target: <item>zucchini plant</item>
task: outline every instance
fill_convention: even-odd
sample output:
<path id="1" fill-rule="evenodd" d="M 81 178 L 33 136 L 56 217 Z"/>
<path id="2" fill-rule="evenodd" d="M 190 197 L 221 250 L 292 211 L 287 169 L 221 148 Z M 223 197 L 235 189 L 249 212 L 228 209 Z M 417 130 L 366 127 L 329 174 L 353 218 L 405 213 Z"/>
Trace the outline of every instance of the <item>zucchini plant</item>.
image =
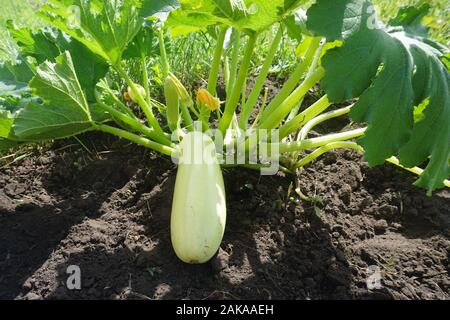
<path id="1" fill-rule="evenodd" d="M 171 226 L 172 241 L 177 257 L 188 263 L 204 263 L 215 254 L 223 237 L 226 219 L 225 190 L 220 166 L 241 166 L 265 171 L 274 161 L 279 169 L 299 175 L 304 167 L 325 153 L 338 148 L 361 150 L 372 167 L 388 161 L 419 175 L 417 186 L 425 188 L 430 196 L 434 190 L 450 185 L 450 134 L 449 49 L 428 38 L 428 27 L 421 23 L 430 6 L 405 7 L 387 25 L 377 18 L 371 0 L 319 0 L 307 9 L 305 0 L 52 0 L 41 6 L 37 14 L 49 23 L 49 27 L 34 31 L 8 24 L 8 29 L 21 50 L 15 62 L 2 62 L 0 69 L 0 150 L 42 141 L 67 138 L 89 131 L 100 131 L 128 140 L 172 158 L 179 164 L 173 202 Z M 166 48 L 166 34 L 176 37 L 207 30 L 215 35 L 215 49 L 206 86 L 193 92 L 188 91 L 171 69 Z M 269 101 L 264 85 L 282 41 L 288 35 L 298 42 L 296 66 L 277 94 Z M 259 36 L 273 31 L 273 37 L 264 62 L 249 93 L 246 89 L 251 65 Z M 354 129 L 310 138 L 310 132 L 317 124 L 349 114 L 355 123 Z M 148 71 L 148 63 L 158 61 L 162 72 L 164 97 L 151 96 L 152 80 Z M 304 103 L 305 95 L 319 83 L 326 94 L 311 105 Z M 132 60 L 141 64 L 141 79 L 132 79 L 126 65 Z M 222 70 L 227 97 L 218 97 L 217 89 Z M 125 83 L 125 92 L 120 91 L 116 81 Z M 297 187 L 299 195 L 307 199 Z"/>

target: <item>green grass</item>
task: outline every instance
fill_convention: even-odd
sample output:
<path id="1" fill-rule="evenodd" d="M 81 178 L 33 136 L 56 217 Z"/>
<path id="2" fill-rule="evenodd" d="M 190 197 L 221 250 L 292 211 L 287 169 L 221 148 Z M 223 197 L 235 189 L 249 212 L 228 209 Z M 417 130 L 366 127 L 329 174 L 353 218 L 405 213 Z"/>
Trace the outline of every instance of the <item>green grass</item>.
<path id="1" fill-rule="evenodd" d="M 14 53 L 15 47 L 14 43 L 8 35 L 5 27 L 7 20 L 13 20 L 16 25 L 19 26 L 37 28 L 43 24 L 33 13 L 36 6 L 39 2 L 39 0 L 0 0 L 0 61 L 3 60 L 10 59 Z"/>
<path id="2" fill-rule="evenodd" d="M 39 19 L 33 14 L 33 10 L 36 8 L 36 4 L 40 1 L 34 0 L 35 1 L 23 0 L 1 0 L 0 3 L 1 8 L 0 15 L 0 24 L 4 25 L 7 20 L 12 19 L 19 25 L 24 26 L 38 26 L 40 23 Z"/>
<path id="3" fill-rule="evenodd" d="M 417 6 L 424 3 L 428 3 L 433 8 L 426 19 L 430 26 L 430 36 L 450 48 L 450 4 L 448 0 L 398 0 L 394 1 L 386 0 L 373 0 L 378 10 L 377 11 L 384 21 L 387 21 L 395 16 L 399 8 L 404 6 L 411 5 Z"/>

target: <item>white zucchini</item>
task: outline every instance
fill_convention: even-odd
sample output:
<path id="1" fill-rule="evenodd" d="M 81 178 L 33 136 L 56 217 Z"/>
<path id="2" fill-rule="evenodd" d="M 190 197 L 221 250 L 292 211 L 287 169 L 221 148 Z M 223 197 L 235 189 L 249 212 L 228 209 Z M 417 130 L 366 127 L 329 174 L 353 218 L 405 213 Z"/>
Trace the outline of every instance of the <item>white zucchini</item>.
<path id="1" fill-rule="evenodd" d="M 226 219 L 226 204 L 225 191 L 222 173 L 216 157 L 215 146 L 211 138 L 200 132 L 191 132 L 186 135 L 180 145 L 180 155 L 171 215 L 171 238 L 173 247 L 177 256 L 184 262 L 193 264 L 206 262 L 211 259 L 218 250 L 224 234 Z"/>

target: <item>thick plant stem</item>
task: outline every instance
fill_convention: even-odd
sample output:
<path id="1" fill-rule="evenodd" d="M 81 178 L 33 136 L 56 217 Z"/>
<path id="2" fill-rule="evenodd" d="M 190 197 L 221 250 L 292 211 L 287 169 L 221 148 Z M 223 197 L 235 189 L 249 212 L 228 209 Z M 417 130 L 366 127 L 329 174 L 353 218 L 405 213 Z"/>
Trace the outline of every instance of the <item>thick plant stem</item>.
<path id="1" fill-rule="evenodd" d="M 297 136 L 297 141 L 301 141 L 306 139 L 310 131 L 317 125 L 326 121 L 349 113 L 353 105 L 350 105 L 350 106 L 336 110 L 326 113 L 320 115 L 307 122 L 300 131 Z M 300 151 L 291 155 L 293 159 L 297 159 L 300 155 Z"/>
<path id="2" fill-rule="evenodd" d="M 128 85 L 131 89 L 133 93 L 138 100 L 138 102 L 146 117 L 150 125 L 155 131 L 157 137 L 157 141 L 164 144 L 171 143 L 165 136 L 164 132 L 158 122 L 153 113 L 151 109 L 141 94 L 137 89 L 135 84 L 129 77 L 125 71 L 121 66 L 116 66 L 116 69 L 121 76 L 125 79 Z"/>
<path id="3" fill-rule="evenodd" d="M 350 106 L 336 110 L 334 110 L 316 117 L 308 122 L 304 126 L 300 132 L 299 136 L 300 138 L 298 139 L 302 140 L 306 139 L 308 134 L 313 128 L 319 124 L 331 119 L 339 117 L 349 113 L 353 105 L 350 105 Z"/>
<path id="4" fill-rule="evenodd" d="M 363 152 L 363 148 L 356 143 L 354 142 L 333 142 L 328 144 L 327 144 L 317 149 L 301 160 L 295 165 L 296 169 L 299 169 L 314 161 L 322 155 L 332 150 L 337 149 L 352 149 Z"/>
<path id="5" fill-rule="evenodd" d="M 247 129 L 248 121 L 251 114 L 257 102 L 264 84 L 273 62 L 275 55 L 277 51 L 283 35 L 283 28 L 280 26 L 276 35 L 269 50 L 267 57 L 257 78 L 250 94 L 244 106 L 240 115 L 239 124 L 240 128 L 244 130 Z"/>
<path id="6" fill-rule="evenodd" d="M 232 51 L 230 69 L 229 76 L 229 80 L 227 83 L 227 88 L 226 86 L 227 93 L 227 97 L 230 96 L 235 84 L 236 80 L 238 63 L 240 47 L 240 37 L 241 35 L 239 30 L 233 29 L 232 36 L 233 38 L 234 36 Z"/>
<path id="7" fill-rule="evenodd" d="M 318 37 L 312 40 L 308 51 L 303 60 L 299 63 L 289 79 L 283 86 L 279 92 L 276 96 L 270 103 L 262 115 L 261 119 L 264 121 L 268 116 L 272 114 L 275 109 L 277 109 L 280 104 L 285 101 L 295 88 L 302 78 L 307 71 L 314 58 L 315 53 L 319 46 L 322 39 Z"/>
<path id="8" fill-rule="evenodd" d="M 308 139 L 302 141 L 286 143 L 279 143 L 279 149 L 280 153 L 289 153 L 321 147 L 327 144 L 335 142 L 340 142 L 349 140 L 360 137 L 364 134 L 367 128 L 360 128 L 362 129 L 357 129 L 346 132 L 339 133 L 327 135 L 320 137 L 316 138 Z"/>
<path id="9" fill-rule="evenodd" d="M 228 85 L 230 81 L 230 62 L 228 56 L 225 56 L 224 58 L 223 67 L 224 79 L 226 87 L 226 91 L 228 91 Z"/>
<path id="10" fill-rule="evenodd" d="M 320 99 L 315 103 L 301 113 L 299 114 L 290 121 L 289 121 L 282 126 L 279 131 L 280 133 L 280 140 L 286 137 L 290 134 L 297 131 L 305 124 L 312 119 L 320 114 L 324 111 L 331 106 L 331 103 L 326 95 Z"/>
<path id="11" fill-rule="evenodd" d="M 116 118 L 124 123 L 128 125 L 135 130 L 145 135 L 150 138 L 154 139 L 158 137 L 156 135 L 154 131 L 154 130 L 148 127 L 143 124 L 138 120 L 127 115 L 112 107 L 105 104 L 105 103 L 101 102 L 98 96 L 96 96 L 96 98 L 98 105 L 112 116 Z"/>
<path id="12" fill-rule="evenodd" d="M 110 96 L 121 110 L 130 116 L 136 119 L 136 117 L 130 108 L 127 107 L 116 95 L 107 85 L 105 88 L 107 92 L 108 92 Z"/>
<path id="13" fill-rule="evenodd" d="M 214 96 L 218 95 L 216 89 L 219 75 L 220 67 L 223 53 L 223 49 L 227 28 L 225 27 L 221 27 L 218 37 L 216 46 L 213 60 L 209 76 L 207 90 Z"/>
<path id="14" fill-rule="evenodd" d="M 263 129 L 272 129 L 277 127 L 289 113 L 293 107 L 301 101 L 306 94 L 314 85 L 320 81 L 324 74 L 324 68 L 318 68 L 310 77 L 306 78 L 302 84 L 274 110 L 271 113 L 268 117 L 262 120 L 260 128 Z"/>
<path id="15" fill-rule="evenodd" d="M 242 89 L 241 98 L 241 106 L 245 105 L 246 101 L 247 84 L 248 79 L 246 78 L 244 81 Z"/>
<path id="16" fill-rule="evenodd" d="M 188 108 L 184 103 L 180 103 L 180 107 L 185 126 L 189 131 L 192 131 L 193 129 L 193 121 L 190 113 Z"/>
<path id="17" fill-rule="evenodd" d="M 392 157 L 386 160 L 386 161 L 397 166 L 406 170 L 419 176 L 423 174 L 424 170 L 424 169 L 418 167 L 408 168 L 402 165 L 401 164 L 398 158 L 394 157 Z M 444 180 L 444 185 L 449 188 L 450 188 L 450 180 Z"/>
<path id="18" fill-rule="evenodd" d="M 227 102 L 224 113 L 220 121 L 219 125 L 219 129 L 224 136 L 226 132 L 229 127 L 235 111 L 238 105 L 241 94 L 242 89 L 247 76 L 248 69 L 250 65 L 252 56 L 255 46 L 258 35 L 256 32 L 249 37 L 245 52 L 236 81 L 232 90 L 231 96 L 227 100 Z"/>
<path id="19" fill-rule="evenodd" d="M 142 63 L 142 79 L 146 95 L 146 97 L 145 98 L 148 105 L 151 106 L 151 100 L 149 83 L 149 79 L 145 55 L 142 55 L 141 59 Z"/>
<path id="20" fill-rule="evenodd" d="M 312 64 L 310 66 L 307 74 L 306 77 L 309 77 L 316 69 L 318 65 L 322 52 L 324 43 L 322 41 L 321 43 L 316 51 Z M 297 116 L 302 106 L 303 100 L 292 109 L 287 119 L 287 121 L 293 120 L 292 119 L 296 116 Z"/>
<path id="21" fill-rule="evenodd" d="M 95 129 L 126 139 L 135 143 L 156 151 L 165 155 L 171 156 L 175 151 L 173 148 L 154 142 L 150 140 L 134 134 L 127 131 L 106 125 L 99 124 L 95 126 Z"/>
<path id="22" fill-rule="evenodd" d="M 252 129 L 256 128 L 259 123 L 259 120 L 262 113 L 265 109 L 268 97 L 268 88 L 265 88 L 262 102 L 261 103 L 260 109 L 251 127 L 251 129 Z"/>
<path id="23" fill-rule="evenodd" d="M 169 74 L 170 69 L 168 59 L 164 41 L 164 32 L 163 28 L 161 28 L 158 33 L 159 45 L 160 50 L 161 62 L 163 74 L 163 78 L 165 79 Z"/>

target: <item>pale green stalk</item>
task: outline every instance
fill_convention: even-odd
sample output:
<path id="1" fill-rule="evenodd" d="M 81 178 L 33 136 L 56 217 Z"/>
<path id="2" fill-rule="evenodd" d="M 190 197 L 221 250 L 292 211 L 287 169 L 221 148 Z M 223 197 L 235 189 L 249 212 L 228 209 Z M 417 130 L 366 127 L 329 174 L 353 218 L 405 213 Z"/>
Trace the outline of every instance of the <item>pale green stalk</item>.
<path id="1" fill-rule="evenodd" d="M 296 87 L 304 75 L 306 73 L 314 58 L 314 55 L 321 42 L 321 38 L 314 38 L 311 42 L 310 46 L 307 53 L 302 61 L 300 61 L 296 68 L 288 80 L 283 86 L 279 92 L 267 107 L 261 118 L 264 122 L 278 107 L 281 104 L 285 101 Z"/>
<path id="2" fill-rule="evenodd" d="M 129 107 L 127 107 L 115 94 L 106 84 L 105 87 L 105 88 L 110 96 L 114 101 L 117 106 L 124 112 L 130 116 L 134 118 L 136 118 L 136 117 Z"/>
<path id="3" fill-rule="evenodd" d="M 154 142 L 150 140 L 129 132 L 124 130 L 106 125 L 101 124 L 97 124 L 94 128 L 100 131 L 108 133 L 128 140 L 158 152 L 165 155 L 170 156 L 176 151 L 173 148 Z"/>
<path id="4" fill-rule="evenodd" d="M 321 43 L 316 51 L 313 62 L 312 63 L 309 68 L 309 70 L 306 76 L 307 77 L 309 77 L 316 69 L 322 53 L 324 43 L 321 42 Z M 297 116 L 299 112 L 303 102 L 303 98 L 297 105 L 297 106 L 292 109 L 287 119 L 287 121 L 293 120 L 292 119 L 296 116 Z"/>
<path id="5" fill-rule="evenodd" d="M 213 96 L 217 96 L 216 88 L 219 75 L 220 67 L 223 53 L 223 49 L 227 28 L 225 27 L 221 27 L 218 37 L 214 55 L 213 61 L 212 63 L 208 81 L 208 85 L 207 89 Z"/>
<path id="6" fill-rule="evenodd" d="M 163 74 L 163 78 L 165 79 L 169 74 L 170 68 L 164 41 L 164 31 L 162 27 L 161 28 L 158 33 L 159 45 L 160 50 L 161 62 Z"/>
<path id="7" fill-rule="evenodd" d="M 262 119 L 261 126 L 260 124 L 261 129 L 272 129 L 277 127 L 289 113 L 294 106 L 302 99 L 310 89 L 316 85 L 318 81 L 322 78 L 324 74 L 324 68 L 319 68 L 309 77 L 305 79 L 301 85 L 295 90 L 275 109 L 269 114 L 266 118 Z"/>
<path id="8" fill-rule="evenodd" d="M 193 127 L 193 121 L 190 113 L 188 108 L 184 103 L 180 102 L 180 107 L 182 115 L 183 121 L 184 119 L 185 127 L 190 131 L 192 131 Z"/>
<path id="9" fill-rule="evenodd" d="M 239 58 L 241 34 L 239 30 L 233 29 L 232 36 L 233 37 L 234 37 L 232 45 L 232 49 L 231 60 L 230 69 L 229 80 L 227 83 L 227 88 L 226 86 L 227 93 L 227 97 L 230 96 L 233 89 L 236 81 L 238 64 Z"/>
<path id="10" fill-rule="evenodd" d="M 314 161 L 322 155 L 332 150 L 337 149 L 352 149 L 363 152 L 363 148 L 356 143 L 354 142 L 349 142 L 343 141 L 345 142 L 332 142 L 325 145 L 317 149 L 298 162 L 296 165 L 296 169 L 299 169 Z"/>
<path id="11" fill-rule="evenodd" d="M 140 121 L 133 117 L 131 117 L 108 105 L 102 102 L 97 93 L 96 94 L 96 99 L 99 106 L 104 110 L 114 117 L 128 125 L 135 130 L 153 139 L 157 138 L 157 137 L 153 129 L 150 128 L 141 123 Z"/>
<path id="12" fill-rule="evenodd" d="M 236 81 L 232 90 L 231 96 L 227 97 L 227 101 L 223 115 L 219 123 L 219 129 L 224 136 L 225 136 L 226 131 L 229 127 L 234 114 L 239 102 L 239 99 L 241 95 L 241 91 L 247 76 L 248 70 L 251 62 L 251 58 L 255 47 L 258 34 L 254 33 L 249 37 L 245 52 Z"/>
<path id="13" fill-rule="evenodd" d="M 395 157 L 392 157 L 386 160 L 388 162 L 404 169 L 419 176 L 423 174 L 424 170 L 424 169 L 418 167 L 408 168 L 402 165 L 401 164 L 399 160 Z M 444 185 L 449 188 L 450 188 L 450 180 L 444 180 Z"/>
<path id="14" fill-rule="evenodd" d="M 139 91 L 134 83 L 129 77 L 122 67 L 120 65 L 115 67 L 120 75 L 124 78 L 130 88 L 137 99 L 139 105 L 143 111 L 150 125 L 155 131 L 156 136 L 155 140 L 161 143 L 166 144 L 171 142 L 165 137 L 164 132 L 158 122 L 153 113 L 151 109 Z"/>
<path id="15" fill-rule="evenodd" d="M 335 110 L 320 115 L 311 120 L 307 123 L 306 123 L 302 129 L 299 134 L 299 140 L 303 140 L 307 138 L 308 133 L 316 126 L 328 120 L 342 116 L 349 113 L 353 105 L 350 105 L 350 106 Z"/>
<path id="16" fill-rule="evenodd" d="M 328 98 L 326 94 L 325 96 L 320 99 L 290 121 L 281 126 L 279 130 L 280 134 L 280 140 L 286 137 L 290 134 L 299 130 L 302 126 L 315 117 L 319 115 L 332 105 Z"/>
<path id="17" fill-rule="evenodd" d="M 264 110 L 265 110 L 268 97 L 268 88 L 265 88 L 264 94 L 260 109 L 253 123 L 251 128 L 253 129 L 254 128 L 258 125 L 260 118 L 261 115 Z"/>
<path id="18" fill-rule="evenodd" d="M 363 136 L 367 128 L 362 128 L 345 132 L 327 135 L 319 137 L 295 142 L 281 143 L 279 145 L 279 149 L 280 153 L 289 153 L 321 147 L 327 144 L 335 142 L 340 142 L 349 140 Z"/>
<path id="19" fill-rule="evenodd" d="M 228 92 L 228 87 L 230 80 L 230 62 L 228 56 L 226 56 L 225 55 L 223 64 L 224 74 L 224 79 L 226 87 L 226 91 Z"/>
<path id="20" fill-rule="evenodd" d="M 149 78 L 146 61 L 146 58 L 143 54 L 141 59 L 142 63 L 142 75 L 143 79 L 142 79 L 146 95 L 146 101 L 149 106 L 151 106 L 151 100 L 149 82 Z"/>
<path id="21" fill-rule="evenodd" d="M 247 101 L 243 106 L 242 111 L 240 115 L 239 124 L 240 128 L 245 130 L 247 127 L 249 118 L 257 102 L 268 75 L 274 59 L 275 55 L 277 51 L 283 35 L 283 28 L 280 26 L 276 35 L 272 43 L 265 61 L 252 89 Z"/>

